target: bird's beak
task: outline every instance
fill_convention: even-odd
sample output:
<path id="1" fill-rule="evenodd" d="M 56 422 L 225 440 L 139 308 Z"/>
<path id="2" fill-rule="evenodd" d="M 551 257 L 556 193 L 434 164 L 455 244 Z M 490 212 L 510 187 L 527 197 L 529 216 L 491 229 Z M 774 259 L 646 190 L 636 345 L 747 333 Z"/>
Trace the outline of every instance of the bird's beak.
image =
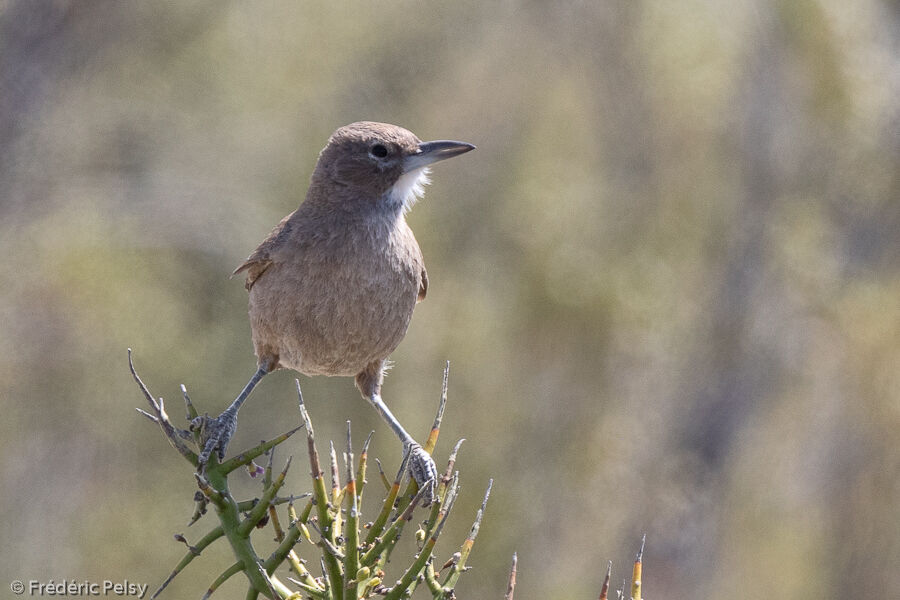
<path id="1" fill-rule="evenodd" d="M 418 145 L 418 152 L 404 158 L 403 163 L 403 172 L 406 173 L 429 165 L 433 163 L 457 156 L 470 151 L 476 148 L 474 145 L 464 142 L 445 140 L 423 142 Z"/>

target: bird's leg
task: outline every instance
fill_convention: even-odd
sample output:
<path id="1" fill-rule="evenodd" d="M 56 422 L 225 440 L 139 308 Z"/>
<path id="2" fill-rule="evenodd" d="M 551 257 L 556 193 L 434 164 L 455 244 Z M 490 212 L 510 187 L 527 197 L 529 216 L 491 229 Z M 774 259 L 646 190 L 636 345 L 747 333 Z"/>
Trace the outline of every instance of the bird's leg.
<path id="1" fill-rule="evenodd" d="M 220 461 L 224 459 L 226 448 L 237 427 L 237 413 L 254 388 L 268 371 L 265 367 L 260 366 L 237 397 L 226 410 L 217 417 L 211 418 L 206 414 L 195 418 L 191 423 L 191 431 L 199 429 L 201 436 L 202 450 L 198 458 L 200 473 L 204 471 L 207 463 L 213 451 L 216 451 Z"/>
<path id="2" fill-rule="evenodd" d="M 371 393 L 365 397 L 388 424 L 401 441 L 403 445 L 404 453 L 409 453 L 409 467 L 410 473 L 420 488 L 425 490 L 423 497 L 423 505 L 428 507 L 433 499 L 434 487 L 437 477 L 437 468 L 432 458 L 412 437 L 402 426 L 384 402 L 379 393 Z"/>
<path id="3" fill-rule="evenodd" d="M 432 458 L 412 437 L 402 426 L 381 398 L 381 388 L 383 380 L 386 361 L 382 359 L 371 363 L 355 377 L 355 382 L 362 395 L 378 412 L 400 439 L 403 445 L 404 454 L 409 453 L 409 471 L 423 493 L 423 505 L 428 506 L 433 498 L 434 486 L 437 479 L 437 468 Z"/>

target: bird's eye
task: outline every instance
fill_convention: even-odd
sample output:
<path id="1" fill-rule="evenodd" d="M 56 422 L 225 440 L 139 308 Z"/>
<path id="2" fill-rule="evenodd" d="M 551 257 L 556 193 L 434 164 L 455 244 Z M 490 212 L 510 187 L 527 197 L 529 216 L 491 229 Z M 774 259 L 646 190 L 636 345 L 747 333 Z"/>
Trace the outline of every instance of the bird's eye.
<path id="1" fill-rule="evenodd" d="M 371 147 L 370 152 L 371 155 L 377 158 L 385 158 L 388 154 L 388 149 L 384 145 L 380 144 L 376 144 Z"/>

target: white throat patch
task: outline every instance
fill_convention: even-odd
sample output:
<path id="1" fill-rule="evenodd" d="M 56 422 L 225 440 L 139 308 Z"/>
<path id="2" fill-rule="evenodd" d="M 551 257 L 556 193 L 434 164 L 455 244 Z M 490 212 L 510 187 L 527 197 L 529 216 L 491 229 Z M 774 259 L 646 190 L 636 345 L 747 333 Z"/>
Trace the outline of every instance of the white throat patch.
<path id="1" fill-rule="evenodd" d="M 403 174 L 395 183 L 388 192 L 387 195 L 392 204 L 400 206 L 404 214 L 415 204 L 415 202 L 424 195 L 424 186 L 430 183 L 429 175 L 430 169 L 426 166 Z"/>

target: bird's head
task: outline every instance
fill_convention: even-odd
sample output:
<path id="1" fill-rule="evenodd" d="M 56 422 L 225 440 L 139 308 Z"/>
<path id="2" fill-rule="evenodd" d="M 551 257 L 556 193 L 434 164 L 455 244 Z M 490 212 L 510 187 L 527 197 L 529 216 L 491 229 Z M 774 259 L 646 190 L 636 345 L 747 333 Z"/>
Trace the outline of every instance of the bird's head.
<path id="1" fill-rule="evenodd" d="M 423 142 L 410 131 L 395 125 L 373 122 L 357 122 L 340 128 L 334 132 L 319 157 L 313 180 L 339 187 L 349 192 L 354 199 L 381 204 L 388 209 L 407 211 L 422 193 L 424 185 L 428 183 L 428 166 L 434 163 L 472 150 L 476 146 L 463 142 L 443 140 Z"/>

